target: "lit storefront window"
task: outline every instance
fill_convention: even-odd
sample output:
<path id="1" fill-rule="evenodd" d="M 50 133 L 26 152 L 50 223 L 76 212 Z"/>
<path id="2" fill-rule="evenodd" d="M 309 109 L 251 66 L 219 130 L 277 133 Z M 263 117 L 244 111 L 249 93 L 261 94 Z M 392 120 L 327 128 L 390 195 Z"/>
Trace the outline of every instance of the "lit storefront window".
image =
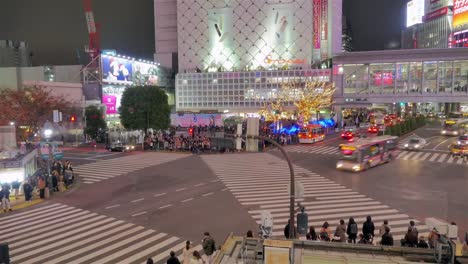
<path id="1" fill-rule="evenodd" d="M 343 65 L 343 78 L 344 94 L 368 94 L 368 65 L 360 64 L 354 65 Z"/>

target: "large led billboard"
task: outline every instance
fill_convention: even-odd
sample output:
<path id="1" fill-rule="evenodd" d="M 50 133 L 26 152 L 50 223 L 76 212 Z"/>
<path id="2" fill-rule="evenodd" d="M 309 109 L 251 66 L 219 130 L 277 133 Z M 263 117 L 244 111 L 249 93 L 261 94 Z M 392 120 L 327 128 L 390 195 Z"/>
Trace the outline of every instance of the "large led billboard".
<path id="1" fill-rule="evenodd" d="M 422 23 L 422 22 L 424 15 L 425 10 L 424 7 L 425 0 L 413 0 L 407 3 L 407 17 L 406 26 L 408 27 L 412 26 L 416 24 Z"/>
<path id="2" fill-rule="evenodd" d="M 158 69 L 157 65 L 143 61 L 138 61 L 128 58 L 101 54 L 102 76 L 103 74 L 102 80 L 104 83 L 125 85 L 130 86 L 153 85 L 155 86 L 159 84 Z"/>
<path id="3" fill-rule="evenodd" d="M 468 0 L 455 0 L 454 4 L 453 19 L 453 28 L 457 28 L 464 25 L 468 25 Z"/>

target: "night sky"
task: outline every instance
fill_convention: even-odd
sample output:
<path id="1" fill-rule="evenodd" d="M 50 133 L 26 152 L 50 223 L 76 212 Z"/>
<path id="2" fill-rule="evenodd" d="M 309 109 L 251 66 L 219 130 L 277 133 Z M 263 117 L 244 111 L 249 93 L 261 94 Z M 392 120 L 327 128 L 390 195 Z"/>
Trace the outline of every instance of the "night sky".
<path id="1" fill-rule="evenodd" d="M 43 65 L 78 64 L 76 50 L 82 48 L 87 42 L 87 30 L 81 0 L 12 0 L 3 1 L 0 10 L 0 39 L 24 40 L 29 42 L 34 54 L 33 65 Z M 94 10 L 96 21 L 101 24 L 101 45 L 103 49 L 115 49 L 124 54 L 139 58 L 152 59 L 154 51 L 154 37 L 153 0 L 94 0 Z M 350 20 L 353 32 L 353 46 L 356 51 L 385 49 L 390 42 L 395 41 L 400 42 L 400 32 L 405 22 L 404 6 L 407 0 L 344 0 L 343 12 Z"/>

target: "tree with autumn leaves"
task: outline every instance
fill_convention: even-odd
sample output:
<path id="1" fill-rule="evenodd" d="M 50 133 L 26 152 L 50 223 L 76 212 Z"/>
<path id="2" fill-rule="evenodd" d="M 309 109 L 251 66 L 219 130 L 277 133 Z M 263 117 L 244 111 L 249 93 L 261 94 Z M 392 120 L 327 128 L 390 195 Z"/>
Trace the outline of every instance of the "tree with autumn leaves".
<path id="1" fill-rule="evenodd" d="M 285 106 L 287 102 L 293 102 L 295 107 L 295 112 L 297 116 L 302 118 L 305 120 L 310 120 L 312 116 L 321 110 L 330 107 L 333 103 L 333 95 L 335 91 L 335 86 L 333 82 L 311 81 L 305 82 L 291 82 L 282 84 L 280 91 L 276 94 L 276 98 L 264 104 L 263 108 L 260 111 L 260 115 L 264 116 L 269 121 L 278 121 L 283 113 L 288 111 Z"/>
<path id="2" fill-rule="evenodd" d="M 65 98 L 51 95 L 51 93 L 42 87 L 26 87 L 19 90 L 6 89 L 0 91 L 0 125 L 7 125 L 11 122 L 15 123 L 17 127 L 27 128 L 23 132 L 26 139 L 35 133 L 38 133 L 46 121 L 52 121 L 53 117 L 53 110 L 58 110 L 65 114 L 71 113 L 72 109 L 72 103 L 66 100 Z"/>

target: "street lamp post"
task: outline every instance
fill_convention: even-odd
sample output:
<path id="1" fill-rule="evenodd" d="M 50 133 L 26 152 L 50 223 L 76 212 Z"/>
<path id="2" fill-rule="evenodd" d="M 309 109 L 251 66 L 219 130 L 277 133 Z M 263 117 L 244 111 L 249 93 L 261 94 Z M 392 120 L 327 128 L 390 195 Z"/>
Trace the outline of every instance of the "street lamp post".
<path id="1" fill-rule="evenodd" d="M 53 186 L 51 176 L 50 160 L 51 158 L 51 146 L 49 141 L 51 137 L 53 132 L 52 129 L 45 129 L 44 133 L 45 139 L 46 137 L 47 146 L 49 150 L 47 161 L 47 179 L 49 188 L 49 192 L 51 192 L 53 188 Z"/>
<path id="2" fill-rule="evenodd" d="M 290 211 L 289 233 L 290 237 L 288 238 L 296 239 L 295 226 L 295 221 L 294 217 L 295 211 L 294 207 L 295 203 L 295 178 L 293 165 L 289 156 L 281 144 L 267 137 L 261 136 L 252 136 L 230 135 L 225 135 L 228 137 L 234 137 L 232 138 L 240 137 L 255 139 L 265 140 L 279 149 L 283 155 L 286 160 L 287 161 L 290 173 Z"/>

